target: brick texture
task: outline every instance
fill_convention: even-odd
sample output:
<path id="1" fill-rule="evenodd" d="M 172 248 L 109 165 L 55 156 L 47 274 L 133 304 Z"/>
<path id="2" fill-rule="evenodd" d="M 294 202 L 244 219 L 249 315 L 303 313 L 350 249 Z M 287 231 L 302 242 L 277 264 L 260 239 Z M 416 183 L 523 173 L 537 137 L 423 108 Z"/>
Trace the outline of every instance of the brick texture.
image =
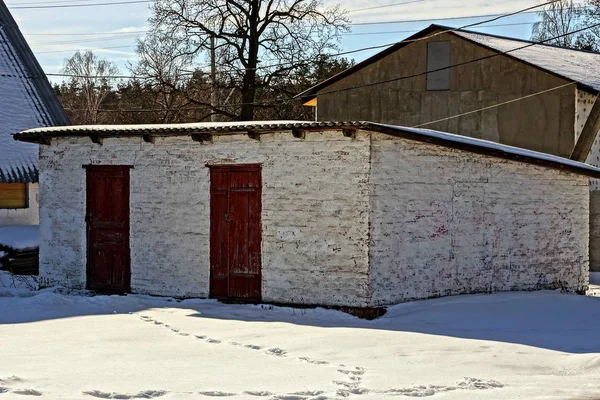
<path id="1" fill-rule="evenodd" d="M 375 134 L 372 142 L 371 281 L 373 305 L 390 304 L 413 299 L 468 293 L 564 288 L 571 291 L 582 290 L 588 281 L 588 208 L 589 190 L 587 178 L 566 172 L 409 141 Z"/>
<path id="2" fill-rule="evenodd" d="M 262 243 L 263 301 L 285 303 L 360 306 L 384 305 L 402 301 L 451 294 L 561 287 L 577 291 L 587 284 L 589 179 L 568 173 L 361 131 L 354 140 L 336 132 L 309 132 L 304 141 L 286 133 L 262 134 L 260 142 L 243 135 L 217 136 L 212 144 L 199 144 L 188 137 L 158 138 L 153 145 L 138 138 L 106 139 L 101 147 L 86 138 L 54 139 L 51 146 L 41 146 L 40 177 L 41 273 L 44 282 L 82 289 L 86 285 L 85 164 L 131 165 L 131 236 L 132 288 L 133 292 L 180 297 L 207 297 L 209 287 L 209 170 L 205 164 L 262 163 L 263 184 Z"/>
<path id="3" fill-rule="evenodd" d="M 88 138 L 54 140 L 51 146 L 42 146 L 40 163 L 41 179 L 41 275 L 48 282 L 79 288 L 85 287 L 86 254 L 85 220 L 85 171 L 81 166 L 92 164 L 131 165 L 131 248 L 132 290 L 137 293 L 184 297 L 204 297 L 208 295 L 209 269 L 209 171 L 205 164 L 248 163 L 263 163 L 263 236 L 262 253 L 263 275 L 263 299 L 267 301 L 302 304 L 366 305 L 368 286 L 368 135 L 353 139 L 343 137 L 341 132 L 308 133 L 306 140 L 294 139 L 290 133 L 262 135 L 260 142 L 241 135 L 214 137 L 214 144 L 202 145 L 186 137 L 157 139 L 155 144 L 145 143 L 139 138 L 105 140 L 103 146 L 92 144 Z"/>

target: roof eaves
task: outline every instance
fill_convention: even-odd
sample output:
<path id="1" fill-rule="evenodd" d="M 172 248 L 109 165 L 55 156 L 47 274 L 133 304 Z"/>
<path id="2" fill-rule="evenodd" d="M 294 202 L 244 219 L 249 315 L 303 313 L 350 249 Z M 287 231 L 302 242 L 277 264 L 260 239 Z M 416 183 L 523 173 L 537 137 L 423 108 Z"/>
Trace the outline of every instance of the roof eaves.
<path id="1" fill-rule="evenodd" d="M 600 168 L 560 157 L 464 136 L 431 130 L 405 127 L 361 121 L 337 122 L 278 122 L 273 122 L 223 125 L 198 124 L 150 125 L 138 128 L 134 126 L 96 127 L 92 126 L 43 128 L 32 129 L 15 135 L 16 140 L 38 143 L 47 143 L 51 138 L 62 137 L 84 137 L 97 138 L 143 136 L 179 136 L 199 134 L 219 135 L 238 134 L 246 132 L 255 134 L 297 130 L 301 131 L 346 130 L 356 130 L 360 129 L 442 146 L 480 154 L 563 170 L 578 174 L 600 179 Z"/>

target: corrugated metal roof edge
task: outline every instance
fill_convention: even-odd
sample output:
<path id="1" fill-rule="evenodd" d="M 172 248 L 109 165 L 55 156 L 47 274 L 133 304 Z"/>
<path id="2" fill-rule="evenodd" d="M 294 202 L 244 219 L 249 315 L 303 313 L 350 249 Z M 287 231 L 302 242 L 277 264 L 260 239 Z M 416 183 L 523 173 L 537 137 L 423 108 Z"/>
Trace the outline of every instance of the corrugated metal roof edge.
<path id="1" fill-rule="evenodd" d="M 270 121 L 264 122 L 172 124 L 156 125 L 132 125 L 76 126 L 38 128 L 25 131 L 14 135 L 15 140 L 44 144 L 48 144 L 52 138 L 65 137 L 89 137 L 94 140 L 113 137 L 152 136 L 183 136 L 199 134 L 216 135 L 247 133 L 255 135 L 280 131 L 319 131 L 331 129 L 352 131 L 367 130 L 416 141 L 429 143 L 470 152 L 563 170 L 600 179 L 600 168 L 553 155 L 444 132 L 375 123 L 366 121 L 328 122 L 286 121 Z"/>
<path id="2" fill-rule="evenodd" d="M 21 167 L 12 167 L 8 170 L 4 170 L 0 169 L 0 183 L 39 183 L 39 172 L 36 166 L 30 166 L 29 168 Z"/>

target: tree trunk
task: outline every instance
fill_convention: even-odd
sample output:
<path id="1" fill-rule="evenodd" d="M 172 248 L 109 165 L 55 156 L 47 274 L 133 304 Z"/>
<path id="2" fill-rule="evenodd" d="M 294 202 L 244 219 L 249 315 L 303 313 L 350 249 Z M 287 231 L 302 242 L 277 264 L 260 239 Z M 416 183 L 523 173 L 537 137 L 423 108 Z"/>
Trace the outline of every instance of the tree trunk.
<path id="1" fill-rule="evenodd" d="M 250 26 L 249 32 L 248 61 L 248 65 L 244 75 L 241 91 L 242 98 L 242 102 L 240 114 L 238 120 L 243 121 L 250 121 L 254 120 L 256 89 L 256 81 L 258 61 L 259 43 L 260 39 L 258 33 L 259 12 L 260 0 L 253 0 L 251 4 L 251 17 L 249 22 Z"/>

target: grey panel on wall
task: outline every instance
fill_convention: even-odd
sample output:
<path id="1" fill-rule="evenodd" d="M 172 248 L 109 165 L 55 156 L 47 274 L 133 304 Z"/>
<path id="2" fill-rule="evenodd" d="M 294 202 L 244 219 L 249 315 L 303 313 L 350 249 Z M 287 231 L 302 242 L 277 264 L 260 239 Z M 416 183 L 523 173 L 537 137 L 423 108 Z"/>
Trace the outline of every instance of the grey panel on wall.
<path id="1" fill-rule="evenodd" d="M 450 90 L 450 69 L 448 68 L 450 65 L 450 41 L 439 41 L 437 42 L 429 42 L 427 48 L 427 90 L 435 91 L 436 90 Z M 446 68 L 439 71 L 435 71 L 442 68 Z"/>

